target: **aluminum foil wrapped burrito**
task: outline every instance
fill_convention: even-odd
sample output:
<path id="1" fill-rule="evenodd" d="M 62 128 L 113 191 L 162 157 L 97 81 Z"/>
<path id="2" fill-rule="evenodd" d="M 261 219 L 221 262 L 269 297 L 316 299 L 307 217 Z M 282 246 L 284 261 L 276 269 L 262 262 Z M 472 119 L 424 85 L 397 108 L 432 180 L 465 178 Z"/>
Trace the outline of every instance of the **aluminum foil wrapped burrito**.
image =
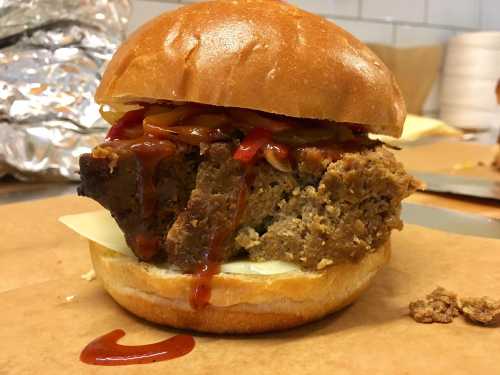
<path id="1" fill-rule="evenodd" d="M 107 127 L 106 123 L 100 118 L 98 105 L 94 103 L 93 96 L 105 65 L 125 36 L 125 29 L 130 11 L 129 0 L 5 0 L 0 2 L 0 176 L 9 173 L 20 179 L 55 180 L 78 180 L 78 156 L 101 142 Z"/>

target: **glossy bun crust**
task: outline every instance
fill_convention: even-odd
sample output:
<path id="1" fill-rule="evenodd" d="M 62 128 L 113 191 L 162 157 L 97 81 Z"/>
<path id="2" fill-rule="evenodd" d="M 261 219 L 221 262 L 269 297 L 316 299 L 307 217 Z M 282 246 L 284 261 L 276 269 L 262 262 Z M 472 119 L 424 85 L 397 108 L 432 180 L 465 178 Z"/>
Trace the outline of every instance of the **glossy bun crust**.
<path id="1" fill-rule="evenodd" d="M 367 287 L 380 268 L 389 261 L 390 253 L 390 245 L 388 241 L 376 251 L 365 256 L 357 263 L 347 263 L 329 267 L 323 271 L 313 272 L 292 272 L 273 276 L 222 274 L 216 275 L 212 281 L 212 294 L 209 307 L 196 311 L 191 308 L 189 301 L 193 276 L 162 269 L 151 264 L 140 262 L 135 258 L 119 254 L 90 241 L 91 256 L 97 276 L 109 294 L 123 307 L 136 315 L 149 321 L 174 327 L 204 332 L 223 333 L 254 333 L 281 330 L 297 326 L 319 319 L 352 303 Z"/>
<path id="2" fill-rule="evenodd" d="M 220 0 L 189 5 L 161 15 L 142 26 L 121 46 L 108 66 L 96 95 L 97 102 L 103 104 L 121 103 L 140 100 L 145 101 L 166 100 L 180 102 L 195 102 L 219 106 L 246 108 L 295 117 L 364 124 L 369 132 L 396 136 L 400 136 L 406 113 L 404 100 L 393 75 L 371 50 L 353 36 L 326 19 L 303 11 L 287 3 L 275 0 Z"/>

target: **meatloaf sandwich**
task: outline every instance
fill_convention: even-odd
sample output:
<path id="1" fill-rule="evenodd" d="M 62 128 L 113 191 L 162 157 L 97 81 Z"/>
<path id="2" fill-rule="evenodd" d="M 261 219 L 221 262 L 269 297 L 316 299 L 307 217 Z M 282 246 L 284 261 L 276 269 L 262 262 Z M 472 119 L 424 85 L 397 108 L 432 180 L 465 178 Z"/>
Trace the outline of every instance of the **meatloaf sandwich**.
<path id="1" fill-rule="evenodd" d="M 105 141 L 90 153 L 82 155 L 80 195 L 91 197 L 111 212 L 136 257 L 123 257 L 91 241 L 91 253 L 96 271 L 108 293 L 122 306 L 145 319 L 170 326 L 213 332 L 257 332 L 290 328 L 320 318 L 351 303 L 367 286 L 375 274 L 389 259 L 391 230 L 402 228 L 401 201 L 416 189 L 417 183 L 381 142 L 368 139 L 369 132 L 399 137 L 407 111 L 401 93 L 391 72 L 364 44 L 333 23 L 285 3 L 272 0 L 220 0 L 189 5 L 161 15 L 141 27 L 119 49 L 108 66 L 96 95 L 103 117 L 112 125 Z M 221 271 L 223 265 L 236 260 L 246 264 L 247 269 L 264 269 L 261 273 Z M 286 264 L 285 272 L 265 271 L 267 266 L 279 268 Z"/>

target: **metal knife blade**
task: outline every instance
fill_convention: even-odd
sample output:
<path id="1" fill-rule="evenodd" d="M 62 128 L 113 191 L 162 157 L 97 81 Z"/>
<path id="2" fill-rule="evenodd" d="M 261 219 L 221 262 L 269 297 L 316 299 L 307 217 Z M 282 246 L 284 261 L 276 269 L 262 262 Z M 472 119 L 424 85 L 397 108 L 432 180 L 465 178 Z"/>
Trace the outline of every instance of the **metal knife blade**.
<path id="1" fill-rule="evenodd" d="M 430 228 L 459 234 L 500 239 L 500 220 L 479 215 L 465 213 L 458 211 L 434 207 L 403 202 L 402 218 L 405 223 L 418 225 Z"/>
<path id="2" fill-rule="evenodd" d="M 16 203 L 20 202 L 48 198 L 63 195 L 76 195 L 76 184 L 63 184 L 45 187 L 35 187 L 31 190 L 13 191 L 6 193 L 0 195 L 0 205 L 5 204 Z"/>
<path id="3" fill-rule="evenodd" d="M 447 193 L 489 199 L 500 200 L 500 181 L 493 181 L 485 179 L 431 173 L 412 171 L 410 174 L 422 181 L 427 185 L 425 190 L 432 192 Z"/>

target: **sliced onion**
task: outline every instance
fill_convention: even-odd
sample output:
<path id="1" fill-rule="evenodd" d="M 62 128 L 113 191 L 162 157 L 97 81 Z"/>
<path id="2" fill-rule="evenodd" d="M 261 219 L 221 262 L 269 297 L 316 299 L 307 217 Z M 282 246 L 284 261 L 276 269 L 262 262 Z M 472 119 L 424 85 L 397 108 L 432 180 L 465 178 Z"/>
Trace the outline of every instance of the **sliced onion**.
<path id="1" fill-rule="evenodd" d="M 147 138 L 136 143 L 130 144 L 129 148 L 133 151 L 137 153 L 144 154 L 160 154 L 166 157 L 170 156 L 174 154 L 176 150 L 175 144 L 167 140 L 148 139 Z"/>
<path id="2" fill-rule="evenodd" d="M 144 108 L 144 105 L 139 104 L 135 103 L 114 103 L 109 105 L 109 106 L 112 111 L 119 112 L 127 112 L 136 110 Z"/>
<path id="3" fill-rule="evenodd" d="M 274 145 L 270 144 L 264 148 L 264 156 L 267 161 L 275 168 L 280 171 L 290 173 L 288 172 L 292 172 L 292 167 L 288 157 L 283 157 L 283 150 Z"/>
<path id="4" fill-rule="evenodd" d="M 99 110 L 100 113 L 102 118 L 111 125 L 115 124 L 124 116 L 126 112 L 117 112 L 110 109 L 109 106 L 101 106 Z"/>
<path id="5" fill-rule="evenodd" d="M 117 103 L 109 105 L 106 104 L 101 106 L 99 109 L 102 118 L 111 125 L 115 124 L 128 112 L 135 111 L 144 108 L 144 106 L 137 104 L 124 104 Z"/>
<path id="6" fill-rule="evenodd" d="M 299 128 L 275 134 L 274 139 L 280 142 L 294 146 L 302 146 L 312 144 L 316 144 L 321 142 L 330 141 L 337 143 L 346 142 L 355 138 L 354 137 L 352 130 L 346 126 L 331 126 L 329 127 L 323 126 L 321 127 Z"/>
<path id="7" fill-rule="evenodd" d="M 220 113 L 207 113 L 205 114 L 201 114 L 193 117 L 185 121 L 186 126 L 198 127 L 217 128 L 230 122 L 230 118 L 226 114 Z"/>
<path id="8" fill-rule="evenodd" d="M 188 126 L 174 126 L 167 128 L 160 127 L 150 124 L 144 124 L 143 126 L 146 133 L 160 138 L 180 141 L 192 145 L 197 146 L 201 143 L 211 143 L 217 141 L 227 140 L 230 139 L 230 132 L 223 128 L 196 127 Z"/>
<path id="9" fill-rule="evenodd" d="M 233 108 L 228 110 L 229 115 L 235 120 L 239 122 L 248 124 L 254 127 L 262 128 L 270 131 L 274 133 L 282 132 L 283 131 L 293 129 L 293 125 L 288 122 L 278 120 L 269 118 L 261 115 L 254 111 L 243 109 L 237 109 Z"/>
<path id="10" fill-rule="evenodd" d="M 149 108 L 144 119 L 144 124 L 148 124 L 164 128 L 172 126 L 187 118 L 199 114 L 205 110 L 202 106 L 192 104 L 176 107 L 170 107 L 154 105 Z"/>

